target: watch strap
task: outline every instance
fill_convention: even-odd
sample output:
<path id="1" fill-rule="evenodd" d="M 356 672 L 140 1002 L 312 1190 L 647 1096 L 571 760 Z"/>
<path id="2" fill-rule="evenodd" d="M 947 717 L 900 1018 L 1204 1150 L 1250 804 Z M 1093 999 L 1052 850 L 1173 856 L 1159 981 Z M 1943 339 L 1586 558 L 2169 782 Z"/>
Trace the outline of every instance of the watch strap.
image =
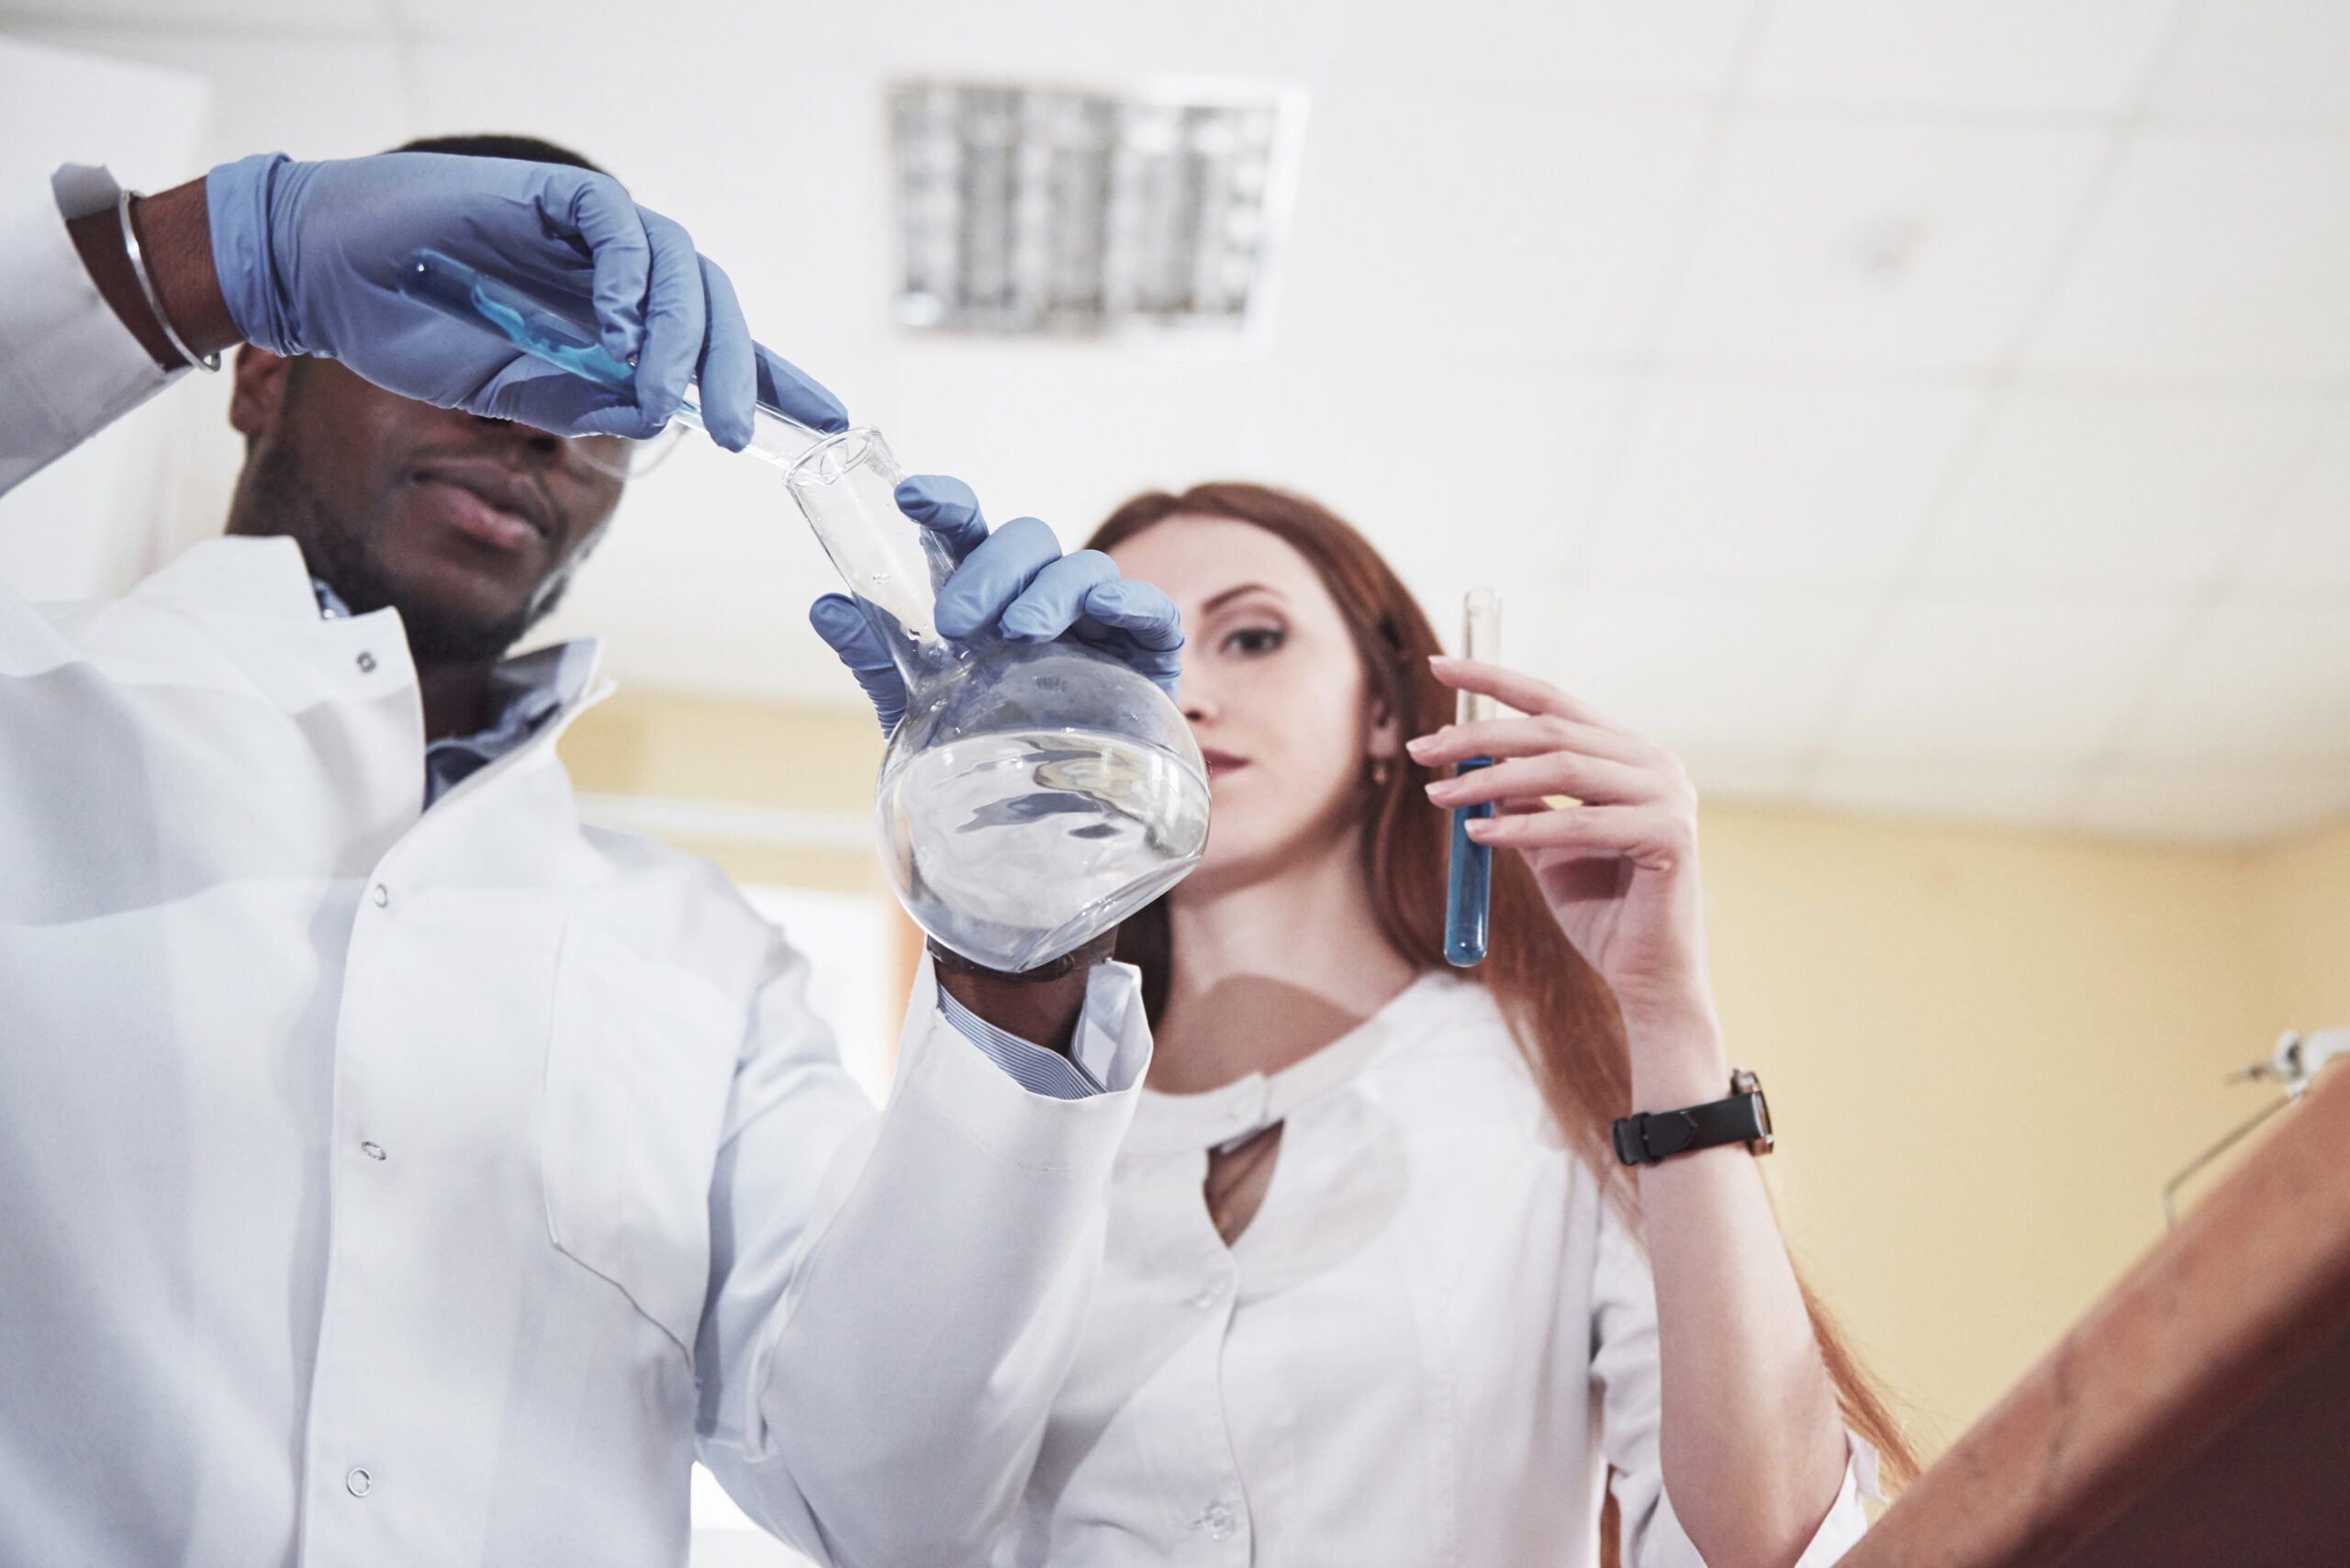
<path id="1" fill-rule="evenodd" d="M 1639 1114 L 1614 1121 L 1611 1131 L 1617 1159 L 1628 1167 L 1653 1163 L 1683 1154 L 1731 1143 L 1746 1143 L 1756 1153 L 1768 1152 L 1774 1141 L 1766 1106 L 1758 1085 L 1722 1100 L 1671 1111 Z"/>

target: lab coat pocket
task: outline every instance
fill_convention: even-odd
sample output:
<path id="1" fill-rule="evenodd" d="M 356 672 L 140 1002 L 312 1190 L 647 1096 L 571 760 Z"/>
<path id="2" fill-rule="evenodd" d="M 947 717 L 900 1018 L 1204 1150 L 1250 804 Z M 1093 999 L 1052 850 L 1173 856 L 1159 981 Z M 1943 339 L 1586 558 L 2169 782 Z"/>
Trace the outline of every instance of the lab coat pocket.
<path id="1" fill-rule="evenodd" d="M 575 918 L 563 936 L 548 1049 L 541 1154 L 551 1238 L 564 1254 L 619 1287 L 640 1312 L 665 1330 L 691 1361 L 709 1271 L 708 1196 L 732 1079 L 747 1017 L 696 977 L 646 962 L 626 945 Z"/>

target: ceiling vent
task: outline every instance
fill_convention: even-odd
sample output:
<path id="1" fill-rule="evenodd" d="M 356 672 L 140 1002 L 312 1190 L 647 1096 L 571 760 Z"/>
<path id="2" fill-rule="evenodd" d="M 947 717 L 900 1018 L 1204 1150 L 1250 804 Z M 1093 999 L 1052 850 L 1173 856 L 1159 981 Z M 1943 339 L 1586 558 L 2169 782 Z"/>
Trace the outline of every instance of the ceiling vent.
<path id="1" fill-rule="evenodd" d="M 902 250 L 899 315 L 920 330 L 1119 337 L 1240 353 L 1260 352 L 1269 334 L 1275 268 L 1294 179 L 1305 109 L 1303 90 L 1281 85 L 1176 83 L 1125 94 L 926 81 L 898 84 L 890 91 Z"/>

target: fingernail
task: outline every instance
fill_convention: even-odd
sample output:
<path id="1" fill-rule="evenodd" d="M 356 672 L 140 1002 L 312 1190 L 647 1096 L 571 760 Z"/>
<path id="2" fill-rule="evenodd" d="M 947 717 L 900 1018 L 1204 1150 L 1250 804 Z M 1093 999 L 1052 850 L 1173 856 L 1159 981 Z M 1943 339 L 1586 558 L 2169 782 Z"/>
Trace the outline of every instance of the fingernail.
<path id="1" fill-rule="evenodd" d="M 1472 840 L 1483 841 L 1490 836 L 1494 827 L 1494 819 L 1487 817 L 1471 817 L 1464 824 L 1466 833 Z"/>
<path id="2" fill-rule="evenodd" d="M 1416 757 L 1423 756 L 1437 745 L 1437 737 L 1433 735 L 1412 738 L 1405 743 L 1405 749 Z"/>

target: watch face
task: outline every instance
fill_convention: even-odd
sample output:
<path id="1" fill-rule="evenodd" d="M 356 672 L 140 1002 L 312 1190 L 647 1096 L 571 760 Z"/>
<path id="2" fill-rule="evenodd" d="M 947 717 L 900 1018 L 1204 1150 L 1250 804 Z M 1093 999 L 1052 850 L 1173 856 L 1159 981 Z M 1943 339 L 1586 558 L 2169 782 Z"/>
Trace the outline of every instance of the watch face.
<path id="1" fill-rule="evenodd" d="M 1751 1104 L 1759 1134 L 1750 1146 L 1756 1153 L 1767 1152 L 1774 1147 L 1774 1139 L 1766 1096 L 1762 1092 L 1757 1075 L 1749 1070 L 1741 1069 L 1734 1071 L 1732 1088 L 1734 1094 L 1751 1095 Z"/>

